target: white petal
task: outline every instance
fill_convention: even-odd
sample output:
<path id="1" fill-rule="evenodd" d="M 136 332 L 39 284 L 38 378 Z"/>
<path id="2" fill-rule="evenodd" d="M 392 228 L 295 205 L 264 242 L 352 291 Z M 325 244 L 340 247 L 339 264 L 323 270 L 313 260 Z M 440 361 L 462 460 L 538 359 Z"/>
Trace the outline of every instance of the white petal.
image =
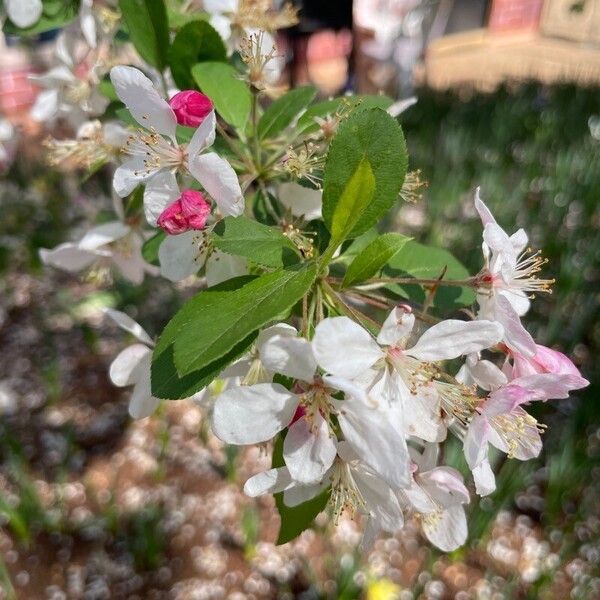
<path id="1" fill-rule="evenodd" d="M 35 24 L 41 17 L 43 8 L 41 0 L 4 0 L 5 8 L 9 18 L 18 28 L 27 28 Z"/>
<path id="2" fill-rule="evenodd" d="M 338 411 L 338 419 L 345 439 L 363 462 L 372 469 L 392 487 L 407 487 L 410 483 L 409 456 L 403 433 L 402 423 L 395 423 L 388 419 L 390 413 L 370 407 L 365 392 L 360 397 L 357 391 L 353 396 L 347 393 L 345 401 L 334 401 Z"/>
<path id="3" fill-rule="evenodd" d="M 119 149 L 125 145 L 129 135 L 129 130 L 120 123 L 116 121 L 108 121 L 103 124 L 103 129 L 102 131 L 104 140 L 106 143 L 114 148 Z"/>
<path id="4" fill-rule="evenodd" d="M 507 377 L 495 364 L 487 360 L 476 360 L 472 365 L 466 363 L 464 367 L 467 369 L 470 379 L 466 379 L 461 381 L 467 385 L 474 383 L 485 390 L 491 390 L 499 388 L 507 383 Z M 457 374 L 457 379 L 459 379 Z"/>
<path id="5" fill-rule="evenodd" d="M 302 485 L 294 484 L 285 489 L 283 497 L 284 505 L 290 507 L 295 507 L 314 498 L 330 485 L 329 478 L 325 476 L 324 481 L 318 484 Z"/>
<path id="6" fill-rule="evenodd" d="M 279 323 L 262 330 L 259 334 L 256 341 L 256 347 L 260 355 L 262 351 L 263 345 L 267 343 L 271 338 L 276 336 L 295 337 L 297 336 L 298 332 L 296 328 L 286 323 Z"/>
<path id="7" fill-rule="evenodd" d="M 469 493 L 463 482 L 463 477 L 459 472 L 450 467 L 437 467 L 417 475 L 419 483 L 439 505 L 445 508 L 455 505 L 469 503 L 470 498 Z"/>
<path id="8" fill-rule="evenodd" d="M 149 369 L 152 351 L 146 346 L 142 344 L 135 344 L 126 348 L 120 352 L 110 365 L 109 376 L 112 382 L 117 386 L 121 387 L 131 385 L 137 383 L 141 378 L 145 371 L 146 365 Z"/>
<path id="9" fill-rule="evenodd" d="M 289 427 L 284 441 L 283 454 L 285 462 L 293 479 L 302 484 L 311 484 L 320 482 L 333 463 L 336 456 L 336 444 L 329 431 L 328 425 L 321 415 L 317 413 L 312 424 L 302 417 Z"/>
<path id="10" fill-rule="evenodd" d="M 303 218 L 308 221 L 321 218 L 322 200 L 322 191 L 310 189 L 293 182 L 287 182 L 281 184 L 278 189 L 278 198 L 283 205 L 291 211 L 292 215 Z"/>
<path id="11" fill-rule="evenodd" d="M 472 469 L 472 473 L 476 489 L 476 493 L 480 496 L 486 496 L 494 492 L 496 488 L 495 477 L 487 457 L 478 465 Z"/>
<path id="12" fill-rule="evenodd" d="M 206 262 L 206 279 L 208 287 L 214 286 L 222 282 L 232 278 L 245 275 L 249 273 L 247 260 L 241 257 L 232 255 L 216 250 L 211 253 Z"/>
<path id="13" fill-rule="evenodd" d="M 292 484 L 292 480 L 289 473 L 288 469 L 284 467 L 271 469 L 257 474 L 248 479 L 244 486 L 244 493 L 250 497 L 256 497 L 261 495 L 278 493 L 284 490 Z"/>
<path id="14" fill-rule="evenodd" d="M 151 387 L 150 372 L 148 371 L 147 377 L 139 381 L 134 387 L 130 400 L 128 410 L 131 417 L 135 419 L 142 419 L 147 417 L 154 413 L 160 403 L 160 399 L 153 397 L 151 393 Z"/>
<path id="15" fill-rule="evenodd" d="M 38 94 L 30 111 L 30 115 L 33 120 L 39 122 L 46 122 L 56 115 L 58 108 L 58 90 L 54 89 L 42 90 L 39 94 Z"/>
<path id="16" fill-rule="evenodd" d="M 205 118 L 195 131 L 187 147 L 188 159 L 189 161 L 193 161 L 198 154 L 213 144 L 215 139 L 216 131 L 216 117 L 213 109 Z"/>
<path id="17" fill-rule="evenodd" d="M 146 181 L 157 173 L 157 169 L 147 169 L 144 163 L 144 158 L 139 156 L 135 156 L 116 168 L 113 178 L 113 188 L 118 195 L 123 198 L 129 195 L 137 186 Z"/>
<path id="18" fill-rule="evenodd" d="M 455 358 L 461 355 L 476 352 L 494 345 L 502 339 L 503 333 L 502 327 L 497 323 L 490 321 L 464 321 L 448 319 L 435 325 L 426 331 L 412 348 L 406 350 L 407 354 L 424 361 L 435 361 Z"/>
<path id="19" fill-rule="evenodd" d="M 131 230 L 129 226 L 119 221 L 114 221 L 94 227 L 88 231 L 78 243 L 78 247 L 82 250 L 93 251 L 122 238 L 128 234 Z"/>
<path id="20" fill-rule="evenodd" d="M 39 254 L 43 263 L 70 272 L 77 272 L 91 265 L 94 261 L 98 259 L 98 255 L 94 253 L 82 250 L 75 243 L 63 243 L 52 249 L 40 249 Z"/>
<path id="21" fill-rule="evenodd" d="M 212 417 L 212 424 L 215 435 L 225 442 L 240 445 L 259 443 L 272 439 L 275 435 L 289 424 L 298 405 L 298 397 L 279 384 L 258 384 L 253 386 L 241 386 L 229 389 L 218 396 L 216 400 Z"/>
<path id="22" fill-rule="evenodd" d="M 447 509 L 429 519 L 427 518 L 423 519 L 422 524 L 423 531 L 430 542 L 443 551 L 448 552 L 455 550 L 464 544 L 467 538 L 468 530 L 464 508 L 459 505 Z"/>
<path id="23" fill-rule="evenodd" d="M 239 0 L 203 0 L 202 6 L 204 10 L 211 14 L 232 13 L 236 13 L 238 9 L 239 4 Z"/>
<path id="24" fill-rule="evenodd" d="M 490 427 L 484 417 L 477 415 L 472 418 L 467 431 L 463 444 L 465 457 L 468 465 L 472 469 L 481 463 L 487 456 L 489 431 Z"/>
<path id="25" fill-rule="evenodd" d="M 527 295 L 522 290 L 509 288 L 499 290 L 498 293 L 507 299 L 515 311 L 520 316 L 525 315 L 529 310 L 531 303 Z"/>
<path id="26" fill-rule="evenodd" d="M 422 385 L 418 387 L 415 394 L 411 393 L 404 385 L 401 396 L 404 416 L 404 426 L 407 434 L 414 436 L 429 442 L 442 442 L 446 437 L 447 433 L 446 426 L 443 420 L 440 416 L 440 409 L 441 401 L 434 386 L 426 385 Z"/>
<path id="27" fill-rule="evenodd" d="M 153 346 L 153 341 L 144 329 L 139 324 L 126 314 L 123 312 L 109 308 L 106 308 L 102 311 L 109 317 L 122 329 L 135 336 L 141 342 L 150 346 Z"/>
<path id="28" fill-rule="evenodd" d="M 477 211 L 481 219 L 482 223 L 484 227 L 490 223 L 497 223 L 491 212 L 483 201 L 480 196 L 480 187 L 476 188 L 474 204 Z"/>
<path id="29" fill-rule="evenodd" d="M 280 374 L 307 382 L 312 382 L 317 368 L 316 360 L 313 355 L 311 343 L 303 338 L 276 335 L 262 345 L 260 356 L 262 363 L 269 371 Z"/>
<path id="30" fill-rule="evenodd" d="M 413 105 L 417 103 L 419 99 L 415 96 L 413 96 L 408 98 L 396 101 L 390 106 L 388 108 L 386 112 L 392 116 L 397 117 L 400 115 Z"/>
<path id="31" fill-rule="evenodd" d="M 96 48 L 96 22 L 92 10 L 93 0 L 82 0 L 80 5 L 79 16 L 80 26 L 82 33 L 88 44 L 91 48 Z"/>
<path id="32" fill-rule="evenodd" d="M 213 14 L 209 21 L 210 25 L 215 29 L 224 41 L 228 41 L 231 36 L 231 24 L 230 20 L 226 17 L 220 14 Z M 206 0 L 205 0 L 202 6 L 206 7 Z"/>
<path id="33" fill-rule="evenodd" d="M 527 247 L 528 243 L 528 238 L 527 233 L 522 229 L 520 229 L 509 237 L 514 250 L 516 254 L 520 254 Z"/>
<path id="34" fill-rule="evenodd" d="M 153 227 L 157 227 L 157 220 L 161 213 L 175 200 L 180 196 L 180 192 L 175 175 L 170 171 L 164 170 L 159 172 L 147 182 L 144 191 L 143 199 L 144 205 L 144 210 L 147 222 Z"/>
<path id="35" fill-rule="evenodd" d="M 214 153 L 196 155 L 189 163 L 188 168 L 191 173 L 215 201 L 223 216 L 240 216 L 244 211 L 244 199 L 236 173 L 228 162 Z"/>
<path id="36" fill-rule="evenodd" d="M 384 345 L 403 345 L 403 341 L 409 336 L 412 331 L 414 326 L 415 318 L 413 314 L 408 312 L 402 307 L 395 307 L 390 313 L 384 322 L 380 331 L 377 337 L 377 343 Z"/>
<path id="37" fill-rule="evenodd" d="M 167 236 L 161 244 L 159 248 L 159 258 L 161 275 L 173 282 L 180 281 L 196 273 L 204 263 L 205 252 L 201 256 L 199 252 L 197 238 L 197 232 L 191 231 L 175 236 Z"/>
<path id="38" fill-rule="evenodd" d="M 120 270 L 123 276 L 134 284 L 142 284 L 146 271 L 152 272 L 155 268 L 145 263 L 141 253 L 143 243 L 141 238 L 137 235 L 132 235 L 129 240 L 125 251 L 121 252 L 118 248 L 112 252 L 111 258 L 116 267 Z"/>
<path id="39" fill-rule="evenodd" d="M 313 352 L 318 364 L 326 371 L 337 376 L 347 378 L 355 378 L 359 376 L 385 355 L 370 334 L 359 325 L 347 317 L 326 318 L 316 327 L 313 342 Z"/>
<path id="40" fill-rule="evenodd" d="M 110 70 L 110 79 L 114 86 L 116 94 L 126 106 L 132 115 L 141 126 L 148 129 L 153 128 L 157 133 L 165 135 L 175 139 L 177 121 L 174 113 L 167 101 L 161 97 L 150 79 L 139 70 L 133 67 L 119 65 Z"/>

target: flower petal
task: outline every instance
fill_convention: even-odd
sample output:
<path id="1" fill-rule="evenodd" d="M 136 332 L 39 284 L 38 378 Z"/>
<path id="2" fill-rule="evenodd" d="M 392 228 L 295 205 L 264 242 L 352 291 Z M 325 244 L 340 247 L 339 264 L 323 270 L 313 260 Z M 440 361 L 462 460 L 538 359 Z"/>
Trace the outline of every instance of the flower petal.
<path id="1" fill-rule="evenodd" d="M 321 218 L 322 202 L 322 191 L 308 188 L 294 182 L 286 182 L 279 185 L 278 190 L 278 198 L 283 205 L 291 211 L 292 215 L 298 217 L 302 217 L 307 221 Z"/>
<path id="2" fill-rule="evenodd" d="M 214 143 L 216 132 L 216 117 L 213 109 L 204 119 L 196 129 L 187 147 L 188 159 L 189 161 L 193 161 L 199 153 L 209 147 Z"/>
<path id="3" fill-rule="evenodd" d="M 483 320 L 475 321 L 464 321 L 448 319 L 437 324 L 426 331 L 412 348 L 405 350 L 407 354 L 424 361 L 433 361 L 451 359 L 466 354 L 476 352 L 494 345 L 502 339 L 503 332 L 502 328 L 498 323 Z"/>
<path id="4" fill-rule="evenodd" d="M 117 95 L 140 125 L 147 129 L 152 129 L 158 133 L 168 136 L 175 141 L 176 127 L 177 123 L 175 115 L 168 102 L 161 97 L 150 79 L 138 69 L 128 66 L 119 65 L 111 69 L 110 78 Z"/>
<path id="5" fill-rule="evenodd" d="M 501 324 L 504 329 L 504 335 L 503 340 L 510 349 L 529 357 L 534 356 L 536 351 L 536 344 L 532 337 L 522 324 L 518 314 L 507 299 L 503 295 L 498 294 L 495 300 L 495 312 L 496 320 Z"/>
<path id="6" fill-rule="evenodd" d="M 180 281 L 196 273 L 204 263 L 206 253 L 205 249 L 201 255 L 199 249 L 200 234 L 194 231 L 190 231 L 180 235 L 174 236 L 167 236 L 160 246 L 158 251 L 161 273 L 161 275 L 173 282 Z"/>
<path id="7" fill-rule="evenodd" d="M 247 260 L 241 257 L 232 255 L 216 250 L 211 253 L 206 262 L 206 276 L 207 286 L 211 287 L 232 278 L 245 275 L 249 273 Z"/>
<path id="8" fill-rule="evenodd" d="M 135 384 L 130 400 L 128 408 L 130 416 L 134 419 L 143 419 L 153 414 L 160 403 L 160 399 L 153 397 L 151 391 L 151 384 L 150 367 L 148 364 L 147 371 L 144 377 Z"/>
<path id="9" fill-rule="evenodd" d="M 124 163 L 117 168 L 113 176 L 113 188 L 118 195 L 123 198 L 129 195 L 137 186 L 146 181 L 157 173 L 156 169 L 148 169 L 144 163 L 144 158 L 139 156 L 135 156 Z"/>
<path id="10" fill-rule="evenodd" d="M 494 492 L 496 488 L 495 476 L 487 458 L 485 458 L 481 463 L 472 469 L 472 473 L 475 484 L 476 492 L 479 496 L 486 496 Z"/>
<path id="11" fill-rule="evenodd" d="M 105 308 L 103 311 L 105 315 L 111 318 L 120 328 L 136 337 L 141 342 L 150 346 L 154 345 L 153 341 L 144 329 L 135 321 L 125 313 L 120 311 L 109 308 Z"/>
<path id="12" fill-rule="evenodd" d="M 78 243 L 78 247 L 83 250 L 92 251 L 96 250 L 104 246 L 120 239 L 127 235 L 131 230 L 129 226 L 119 221 L 114 221 L 91 228 Z"/>
<path id="13" fill-rule="evenodd" d="M 292 480 L 287 467 L 271 469 L 257 474 L 248 479 L 244 486 L 244 493 L 250 497 L 257 497 L 266 494 L 272 494 L 281 492 L 292 484 Z"/>
<path id="14" fill-rule="evenodd" d="M 115 386 L 122 387 L 134 384 L 138 382 L 143 374 L 145 365 L 150 366 L 151 350 L 146 346 L 142 344 L 134 344 L 126 348 L 118 354 L 111 364 L 109 370 L 109 377 Z"/>
<path id="15" fill-rule="evenodd" d="M 496 223 L 496 221 L 489 209 L 483 201 L 480 196 L 480 187 L 478 186 L 475 192 L 475 197 L 474 201 L 475 207 L 481 219 L 482 223 L 484 227 L 490 223 Z"/>
<path id="16" fill-rule="evenodd" d="M 465 512 L 463 506 L 457 505 L 435 514 L 431 519 L 425 518 L 422 521 L 423 531 L 429 541 L 441 550 L 445 552 L 449 552 L 455 550 L 466 542 L 468 530 Z"/>
<path id="17" fill-rule="evenodd" d="M 27 28 L 32 26 L 41 18 L 43 7 L 41 0 L 5 0 L 4 3 L 7 15 L 12 22 L 19 28 Z"/>
<path id="18" fill-rule="evenodd" d="M 290 423 L 298 405 L 298 397 L 279 384 L 270 384 L 266 383 L 252 386 L 241 386 L 228 389 L 217 397 L 212 417 L 212 425 L 215 435 L 225 442 L 239 445 L 254 444 L 270 440 L 280 431 Z"/>
<path id="19" fill-rule="evenodd" d="M 98 259 L 98 254 L 80 249 L 78 245 L 73 243 L 63 243 L 52 249 L 41 248 L 39 252 L 42 263 L 70 272 L 77 272 L 91 265 L 94 261 Z"/>
<path id="20" fill-rule="evenodd" d="M 240 216 L 244 211 L 244 199 L 236 173 L 228 162 L 213 152 L 195 156 L 193 160 L 189 161 L 188 168 L 190 172 L 200 183 L 206 191 L 215 201 L 223 216 Z"/>
<path id="21" fill-rule="evenodd" d="M 359 325 L 347 317 L 333 317 L 321 321 L 315 330 L 313 341 L 313 352 L 318 364 L 326 371 L 337 376 L 347 378 L 355 378 L 359 376 L 385 355 L 378 345 L 368 332 Z"/>
<path id="22" fill-rule="evenodd" d="M 377 337 L 377 343 L 384 345 L 403 345 L 403 343 L 413 330 L 415 319 L 414 315 L 401 305 L 393 309 L 385 320 Z"/>
<path id="23" fill-rule="evenodd" d="M 264 366 L 270 371 L 307 382 L 312 382 L 317 368 L 316 361 L 313 355 L 311 342 L 303 338 L 276 335 L 262 345 L 260 356 Z"/>
<path id="24" fill-rule="evenodd" d="M 335 439 L 330 434 L 328 425 L 321 415 L 317 412 L 312 423 L 303 418 L 298 420 L 290 426 L 285 438 L 283 448 L 283 457 L 293 479 L 302 484 L 311 484 L 320 482 L 333 463 L 337 453 Z"/>
<path id="25" fill-rule="evenodd" d="M 145 216 L 148 223 L 153 227 L 157 227 L 157 220 L 167 207 L 180 196 L 180 192 L 175 175 L 170 171 L 164 170 L 159 172 L 147 182 L 144 191 L 143 199 Z"/>

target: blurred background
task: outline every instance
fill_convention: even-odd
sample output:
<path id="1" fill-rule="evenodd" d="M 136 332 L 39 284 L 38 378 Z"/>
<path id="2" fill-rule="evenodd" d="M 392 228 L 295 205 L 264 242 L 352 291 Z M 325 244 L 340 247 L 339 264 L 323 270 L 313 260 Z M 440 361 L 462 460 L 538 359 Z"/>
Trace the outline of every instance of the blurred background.
<path id="1" fill-rule="evenodd" d="M 482 195 L 508 232 L 522 226 L 550 260 L 544 275 L 558 279 L 551 296 L 538 297 L 525 321 L 539 343 L 567 352 L 593 385 L 566 400 L 537 406 L 536 417 L 549 425 L 542 456 L 525 464 L 512 459 L 499 464 L 498 490 L 491 497 L 471 503 L 469 544 L 448 556 L 437 552 L 420 538 L 417 525 L 408 523 L 401 537 L 380 540 L 367 556 L 357 552 L 361 524 L 343 516 L 336 530 L 326 530 L 323 520 L 293 543 L 276 547 L 277 518 L 272 499 L 248 500 L 240 491 L 244 479 L 270 462 L 256 450 L 225 449 L 210 433 L 201 407 L 181 402 L 164 403 L 155 417 L 134 423 L 127 415 L 128 391 L 113 387 L 106 376 L 109 362 L 124 345 L 123 334 L 102 320 L 101 307 L 112 306 L 138 318 L 151 335 L 157 335 L 188 292 L 151 277 L 140 287 L 119 279 L 102 283 L 41 267 L 38 250 L 76 237 L 91 219 L 100 220 L 110 207 L 110 180 L 106 171 L 90 177 L 48 169 L 44 163 L 42 130 L 28 115 L 38 90 L 27 77 L 47 67 L 55 35 L 27 41 L 7 37 L 0 42 L 0 349 L 0 597 L 29 600 L 186 599 L 321 598 L 413 599 L 600 598 L 600 404 L 598 400 L 600 337 L 600 27 L 600 0 L 306 0 L 299 2 L 300 24 L 280 34 L 279 44 L 288 61 L 287 84 L 314 83 L 325 97 L 345 90 L 419 99 L 402 117 L 412 165 L 428 184 L 421 200 L 400 206 L 387 225 L 420 240 L 445 246 L 474 273 L 481 267 L 480 224 L 471 206 L 474 187 L 482 185 Z M 445 459 L 465 471 L 460 446 L 450 446 Z"/>

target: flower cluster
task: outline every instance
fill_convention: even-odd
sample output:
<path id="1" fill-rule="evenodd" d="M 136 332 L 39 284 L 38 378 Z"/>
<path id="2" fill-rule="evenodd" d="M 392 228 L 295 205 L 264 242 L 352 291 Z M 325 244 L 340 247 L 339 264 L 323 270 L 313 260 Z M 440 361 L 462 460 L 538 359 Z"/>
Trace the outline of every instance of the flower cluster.
<path id="1" fill-rule="evenodd" d="M 115 357 L 108 372 L 115 386 L 133 386 L 129 408 L 132 418 L 149 418 L 163 400 L 186 399 L 203 403 L 214 434 L 228 445 L 261 444 L 273 449 L 272 468 L 251 477 L 243 486 L 248 495 L 282 494 L 281 520 L 302 518 L 304 529 L 326 504 L 335 522 L 342 511 L 365 515 L 365 547 L 381 532 L 395 533 L 408 517 L 417 519 L 426 538 L 445 552 L 465 543 L 471 483 L 479 496 L 494 492 L 495 482 L 490 447 L 522 461 L 539 455 L 544 426 L 526 411 L 529 403 L 563 398 L 588 384 L 565 354 L 537 344 L 521 320 L 529 309 L 532 294 L 549 291 L 553 281 L 537 277 L 545 259 L 530 249 L 523 229 L 508 236 L 475 191 L 475 208 L 483 223 L 483 268 L 465 281 L 446 278 L 446 264 L 436 264 L 423 246 L 397 233 L 378 234 L 376 226 L 397 201 L 418 201 L 423 186 L 418 172 L 406 173 L 406 144 L 397 118 L 416 101 L 373 96 L 351 96 L 314 102 L 316 90 L 308 86 L 283 92 L 284 58 L 275 47 L 274 30 L 295 23 L 295 9 L 269 0 L 210 0 L 182 3 L 170 30 L 155 16 L 167 8 L 158 0 L 144 18 L 121 3 L 84 1 L 57 41 L 53 66 L 35 79 L 41 89 L 31 115 L 47 127 L 47 162 L 52 168 L 110 175 L 114 218 L 93 224 L 77 239 L 40 252 L 43 262 L 105 286 L 117 274 L 138 285 L 149 275 L 195 287 L 197 294 L 179 310 L 156 341 L 126 314 L 109 308 L 105 313 L 136 341 Z M 3 3 L 15 28 L 37 27 L 44 8 L 39 0 Z M 435 300 L 444 285 L 466 289 L 463 312 L 447 315 Z M 459 439 L 471 474 L 466 476 L 440 459 L 449 435 Z M 0 164 L 8 158 L 12 128 L 0 127 Z M 440 273 L 433 278 L 404 277 L 409 270 Z M 403 285 L 421 291 L 413 295 Z"/>

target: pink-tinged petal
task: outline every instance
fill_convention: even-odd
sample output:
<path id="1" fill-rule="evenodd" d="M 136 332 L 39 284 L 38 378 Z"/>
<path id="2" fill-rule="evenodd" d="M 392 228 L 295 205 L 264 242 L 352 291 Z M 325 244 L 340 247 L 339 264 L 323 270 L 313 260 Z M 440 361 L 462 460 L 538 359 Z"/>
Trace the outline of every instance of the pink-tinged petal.
<path id="1" fill-rule="evenodd" d="M 405 341 L 413 330 L 415 319 L 410 306 L 406 305 L 399 305 L 392 310 L 384 322 L 380 331 L 377 337 L 377 343 L 384 345 L 392 345 L 403 346 Z"/>
<path id="2" fill-rule="evenodd" d="M 190 172 L 215 201 L 223 216 L 240 216 L 244 211 L 244 199 L 236 173 L 228 162 L 214 153 L 208 153 L 191 158 L 188 167 Z"/>
<path id="3" fill-rule="evenodd" d="M 316 327 L 313 342 L 313 352 L 318 363 L 325 371 L 337 376 L 354 379 L 358 377 L 376 363 L 384 354 L 378 345 L 368 332 L 359 325 L 347 317 L 326 318 Z"/>
<path id="4" fill-rule="evenodd" d="M 498 323 L 483 320 L 473 321 L 462 321 L 449 319 L 436 324 L 425 332 L 413 347 L 404 352 L 423 361 L 433 361 L 450 359 L 482 350 L 493 346 L 502 339 L 503 332 L 502 328 Z"/>
<path id="5" fill-rule="evenodd" d="M 175 114 L 178 124 L 195 128 L 199 126 L 213 109 L 213 103 L 206 95 L 194 90 L 184 90 L 176 94 L 169 100 L 169 104 Z"/>
<path id="6" fill-rule="evenodd" d="M 184 190 L 179 198 L 165 209 L 157 219 L 157 225 L 170 235 L 177 235 L 192 230 L 200 230 L 204 229 L 211 210 L 210 204 L 205 199 L 201 193 L 195 190 Z"/>
<path id="7" fill-rule="evenodd" d="M 254 444 L 270 440 L 290 423 L 298 405 L 299 399 L 280 384 L 258 384 L 251 386 L 241 386 L 228 389 L 217 397 L 212 416 L 212 425 L 215 435 L 225 442 L 239 445 Z"/>
<path id="8" fill-rule="evenodd" d="M 143 74 L 140 70 L 133 67 L 119 65 L 110 70 L 110 78 L 118 97 L 125 105 L 137 122 L 146 129 L 152 129 L 158 133 L 169 137 L 174 140 L 176 131 L 177 120 L 173 111 L 166 100 L 161 97 L 150 79 Z"/>
<path id="9" fill-rule="evenodd" d="M 507 414 L 511 412 L 520 405 L 531 401 L 537 399 L 535 392 L 520 385 L 516 385 L 516 381 L 511 383 L 492 392 L 482 407 L 482 414 L 489 419 L 495 416 Z"/>
<path id="10" fill-rule="evenodd" d="M 482 223 L 484 227 L 490 223 L 497 223 L 491 212 L 483 201 L 480 196 L 480 187 L 478 186 L 475 192 L 475 197 L 474 201 L 475 207 L 481 219 Z"/>
<path id="11" fill-rule="evenodd" d="M 417 480 L 428 492 L 430 497 L 437 501 L 437 503 L 443 507 L 448 507 L 453 505 L 469 503 L 470 499 L 469 493 L 463 482 L 463 477 L 459 472 L 450 467 L 437 467 L 433 469 L 417 475 Z"/>
<path id="12" fill-rule="evenodd" d="M 501 324 L 504 329 L 504 335 L 503 340 L 510 349 L 526 356 L 534 356 L 536 351 L 536 345 L 532 337 L 526 330 L 522 324 L 518 314 L 507 299 L 499 293 L 495 300 L 495 312 L 496 320 Z"/>
<path id="13" fill-rule="evenodd" d="M 333 463 L 336 456 L 336 442 L 330 433 L 326 422 L 318 412 L 311 423 L 306 419 L 301 419 L 290 425 L 284 441 L 283 450 L 283 457 L 293 479 L 302 484 L 312 484 L 320 482 Z"/>
<path id="14" fill-rule="evenodd" d="M 538 373 L 550 373 L 564 375 L 571 375 L 581 378 L 581 374 L 577 368 L 567 356 L 556 350 L 540 345 L 536 345 L 536 354 L 532 357 L 524 356 L 518 353 L 513 353 L 513 363 L 512 376 L 515 378 Z"/>
<path id="15" fill-rule="evenodd" d="M 165 170 L 159 172 L 146 183 L 143 198 L 145 218 L 152 227 L 157 226 L 157 220 L 166 208 L 180 196 L 180 192 L 175 175 L 171 171 Z"/>
<path id="16" fill-rule="evenodd" d="M 533 394 L 532 400 L 564 399 L 568 397 L 569 393 L 573 390 L 580 389 L 589 385 L 588 381 L 578 375 L 568 375 L 548 373 L 537 374 L 529 375 L 514 379 L 511 383 L 527 389 Z"/>

